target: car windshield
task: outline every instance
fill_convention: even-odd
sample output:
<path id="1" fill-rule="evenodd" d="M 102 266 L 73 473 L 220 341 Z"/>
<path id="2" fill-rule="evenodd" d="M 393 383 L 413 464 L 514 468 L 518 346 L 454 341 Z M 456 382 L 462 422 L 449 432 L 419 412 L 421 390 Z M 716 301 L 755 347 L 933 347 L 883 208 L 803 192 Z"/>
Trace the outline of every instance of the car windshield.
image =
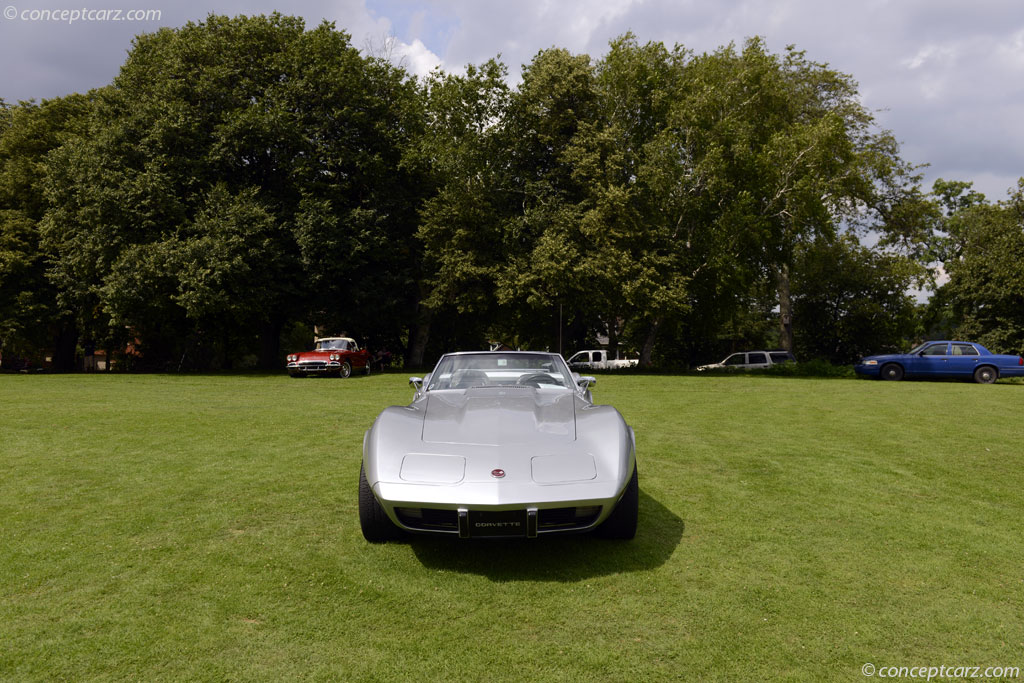
<path id="1" fill-rule="evenodd" d="M 517 353 L 484 352 L 467 354 L 453 354 L 442 357 L 430 378 L 428 390 L 465 389 L 473 387 L 518 385 L 536 388 L 567 388 L 572 386 L 572 379 L 563 359 L 556 354 L 542 353 Z"/>
<path id="2" fill-rule="evenodd" d="M 910 355 L 918 353 L 924 349 L 924 347 L 934 342 L 926 341 L 916 346 L 907 352 L 907 355 Z"/>
<path id="3" fill-rule="evenodd" d="M 324 339 L 322 340 L 318 340 L 316 344 L 316 350 L 348 350 L 349 342 L 347 339 Z"/>

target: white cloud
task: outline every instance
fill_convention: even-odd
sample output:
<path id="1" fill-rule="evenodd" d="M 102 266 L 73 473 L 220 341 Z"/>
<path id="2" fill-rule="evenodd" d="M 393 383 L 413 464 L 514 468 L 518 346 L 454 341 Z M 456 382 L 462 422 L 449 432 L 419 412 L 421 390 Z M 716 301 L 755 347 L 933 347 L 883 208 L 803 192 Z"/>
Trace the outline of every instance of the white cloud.
<path id="1" fill-rule="evenodd" d="M 938 45 L 926 45 L 918 51 L 914 57 L 904 60 L 903 64 L 910 70 L 914 70 L 919 69 L 927 64 L 929 66 L 948 66 L 955 62 L 958 51 L 957 47 L 953 45 L 942 46 Z"/>
<path id="2" fill-rule="evenodd" d="M 404 63 L 409 72 L 419 77 L 425 76 L 437 67 L 442 65 L 442 59 L 429 50 L 418 38 L 413 41 L 411 45 L 400 41 L 396 48 L 396 55 L 400 56 L 400 62 Z"/>
<path id="3" fill-rule="evenodd" d="M 996 47 L 996 54 L 1007 67 L 1016 70 L 1024 70 L 1024 28 L 1016 33 L 1007 40 Z"/>

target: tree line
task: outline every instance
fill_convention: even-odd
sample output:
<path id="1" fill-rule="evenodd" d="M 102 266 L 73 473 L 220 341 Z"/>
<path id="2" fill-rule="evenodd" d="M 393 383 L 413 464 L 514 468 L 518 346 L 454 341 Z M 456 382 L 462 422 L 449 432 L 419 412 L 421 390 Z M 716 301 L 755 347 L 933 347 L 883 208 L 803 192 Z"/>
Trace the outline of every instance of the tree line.
<path id="1" fill-rule="evenodd" d="M 351 334 L 374 348 L 387 348 L 419 367 L 447 350 L 481 348 L 490 338 L 520 347 L 572 351 L 607 335 L 609 347 L 637 352 L 643 363 L 682 367 L 737 348 L 777 346 L 840 364 L 929 335 L 960 335 L 1011 353 L 1024 350 L 1024 185 L 994 204 L 962 181 L 941 181 L 925 192 L 916 167 L 901 158 L 893 133 L 879 129 L 852 79 L 792 48 L 773 54 L 760 38 L 701 54 L 623 34 L 597 59 L 558 48 L 539 51 L 514 87 L 500 58 L 416 80 L 399 65 L 355 50 L 348 35 L 327 22 L 308 30 L 298 17 L 208 17 L 206 21 L 137 36 L 117 77 L 105 88 L 41 102 L 0 103 L 0 345 L 6 361 L 51 350 L 56 368 L 70 369 L 85 343 L 117 353 L 135 350 L 121 361 L 144 369 L 280 367 L 283 353 L 307 346 L 314 331 Z M 916 304 L 907 290 L 931 285 L 936 292 L 927 305 Z"/>

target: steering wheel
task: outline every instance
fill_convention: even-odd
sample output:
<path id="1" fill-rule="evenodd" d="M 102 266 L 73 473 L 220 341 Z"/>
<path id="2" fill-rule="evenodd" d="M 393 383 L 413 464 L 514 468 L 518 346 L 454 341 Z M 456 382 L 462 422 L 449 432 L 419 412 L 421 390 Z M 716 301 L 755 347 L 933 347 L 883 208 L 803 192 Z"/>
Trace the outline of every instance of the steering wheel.
<path id="1" fill-rule="evenodd" d="M 524 385 L 539 388 L 543 384 L 556 385 L 560 384 L 556 380 L 546 373 L 533 373 L 520 376 L 515 383 L 518 385 Z"/>

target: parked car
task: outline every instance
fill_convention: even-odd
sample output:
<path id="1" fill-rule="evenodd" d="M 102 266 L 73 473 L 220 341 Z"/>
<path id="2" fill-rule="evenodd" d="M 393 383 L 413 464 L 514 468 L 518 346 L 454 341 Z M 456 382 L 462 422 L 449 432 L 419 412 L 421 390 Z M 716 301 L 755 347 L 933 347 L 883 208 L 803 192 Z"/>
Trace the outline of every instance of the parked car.
<path id="1" fill-rule="evenodd" d="M 778 364 L 790 362 L 795 362 L 795 358 L 791 352 L 785 351 L 749 351 L 731 354 L 720 362 L 698 366 L 696 370 L 701 371 L 727 369 L 766 369 Z"/>
<path id="2" fill-rule="evenodd" d="M 291 377 L 302 377 L 320 375 L 348 378 L 355 369 L 368 375 L 371 371 L 371 355 L 366 349 L 361 349 L 354 339 L 346 337 L 325 337 L 315 339 L 315 348 L 311 351 L 289 354 L 287 358 L 287 371 Z"/>
<path id="3" fill-rule="evenodd" d="M 878 355 L 865 357 L 854 369 L 858 375 L 895 381 L 907 378 L 921 378 L 926 379 L 949 378 L 972 379 L 976 382 L 990 384 L 1000 377 L 1024 377 L 1024 360 L 1021 356 L 993 354 L 980 344 L 972 342 L 935 340 L 924 342 L 906 353 Z"/>
<path id="4" fill-rule="evenodd" d="M 571 369 L 575 371 L 586 370 L 596 370 L 619 369 L 638 366 L 639 359 L 612 359 L 608 357 L 608 352 L 604 350 L 584 350 L 578 352 L 572 356 L 567 361 Z"/>
<path id="5" fill-rule="evenodd" d="M 386 407 L 365 435 L 359 486 L 359 517 L 364 538 L 375 543 L 403 537 L 407 532 L 467 538 L 533 537 L 594 530 L 608 538 L 630 539 L 637 533 L 638 489 L 634 433 L 614 407 L 593 404 L 589 388 L 596 380 L 573 373 L 559 354 L 532 352 L 466 352 L 443 355 L 430 375 L 409 378 L 415 392 L 411 405 Z"/>

